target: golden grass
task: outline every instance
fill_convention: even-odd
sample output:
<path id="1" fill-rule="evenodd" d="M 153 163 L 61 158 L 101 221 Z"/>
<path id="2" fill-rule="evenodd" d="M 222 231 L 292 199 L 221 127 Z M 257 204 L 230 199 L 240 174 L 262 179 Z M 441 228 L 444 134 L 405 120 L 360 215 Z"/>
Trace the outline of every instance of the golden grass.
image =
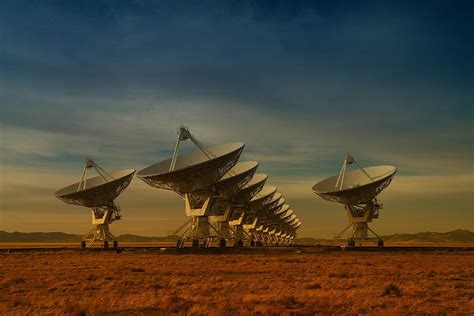
<path id="1" fill-rule="evenodd" d="M 213 315 L 236 314 L 281 314 L 348 313 L 405 314 L 474 313 L 474 253 L 436 251 L 427 253 L 405 252 L 342 252 L 312 253 L 289 250 L 285 253 L 213 254 L 168 254 L 157 251 L 109 252 L 65 251 L 0 253 L 0 315 L 14 314 L 25 315 L 41 314 L 72 315 L 119 313 L 123 315 L 134 314 L 209 314 Z"/>

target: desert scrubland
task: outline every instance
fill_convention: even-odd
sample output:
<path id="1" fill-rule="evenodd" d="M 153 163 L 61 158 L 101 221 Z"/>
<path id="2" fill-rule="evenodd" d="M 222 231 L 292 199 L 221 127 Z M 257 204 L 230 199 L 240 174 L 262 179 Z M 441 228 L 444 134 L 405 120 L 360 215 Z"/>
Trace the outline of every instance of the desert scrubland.
<path id="1" fill-rule="evenodd" d="M 65 314 L 75 315 L 134 314 L 250 314 L 377 313 L 405 314 L 410 313 L 449 313 L 474 314 L 474 251 L 451 252 L 438 250 L 429 252 L 399 251 L 372 252 L 330 251 L 303 248 L 299 249 L 290 248 L 285 250 L 246 253 L 237 251 L 220 253 L 198 252 L 172 253 L 140 250 L 117 253 L 113 252 L 67 250 L 55 251 L 0 252 L 0 315 Z"/>

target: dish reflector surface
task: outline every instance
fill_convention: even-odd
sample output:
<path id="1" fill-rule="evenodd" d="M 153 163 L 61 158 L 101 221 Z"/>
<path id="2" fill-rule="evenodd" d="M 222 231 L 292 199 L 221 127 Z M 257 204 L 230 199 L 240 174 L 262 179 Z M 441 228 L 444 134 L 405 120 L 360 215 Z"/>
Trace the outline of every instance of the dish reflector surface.
<path id="1" fill-rule="evenodd" d="M 290 208 L 291 207 L 287 204 L 283 204 L 283 205 L 279 211 L 278 212 L 278 216 L 279 214 L 281 219 L 282 218 L 285 216 L 285 212 L 289 210 Z"/>
<path id="2" fill-rule="evenodd" d="M 273 196 L 277 189 L 276 187 L 272 186 L 265 186 L 262 190 L 255 195 L 249 202 L 249 205 L 252 211 L 257 211 L 259 210 L 271 200 Z"/>
<path id="3" fill-rule="evenodd" d="M 242 204 L 246 203 L 251 200 L 254 196 L 262 190 L 268 177 L 268 175 L 264 174 L 254 174 L 254 175 L 250 181 L 235 195 L 235 199 L 238 203 Z"/>
<path id="4" fill-rule="evenodd" d="M 110 204 L 114 199 L 118 197 L 121 193 L 130 183 L 135 172 L 135 169 L 122 169 L 124 170 L 119 170 L 108 173 L 115 179 L 107 181 L 101 176 L 97 176 L 86 180 L 86 188 L 78 191 L 79 182 L 66 187 L 55 192 L 56 197 L 69 204 L 80 205 L 87 207 L 105 206 Z"/>
<path id="5" fill-rule="evenodd" d="M 279 213 L 281 214 L 280 219 L 284 220 L 286 219 L 293 214 L 293 210 L 289 209 L 289 207 L 287 204 L 288 207 L 284 207 L 286 208 L 285 212 Z"/>
<path id="6" fill-rule="evenodd" d="M 237 193 L 241 189 L 251 180 L 258 166 L 258 162 L 254 161 L 250 161 L 248 162 L 239 162 L 226 173 L 219 181 L 214 184 L 215 188 L 219 194 L 226 197 L 230 197 Z"/>
<path id="7" fill-rule="evenodd" d="M 281 208 L 284 204 L 285 203 L 285 199 L 284 198 L 280 198 L 275 206 L 269 210 L 271 212 L 275 214 L 276 215 L 280 213 L 281 209 Z"/>
<path id="8" fill-rule="evenodd" d="M 273 209 L 278 204 L 280 199 L 281 199 L 282 195 L 280 193 L 276 192 L 272 197 L 272 198 L 265 206 L 266 209 L 269 210 Z"/>
<path id="9" fill-rule="evenodd" d="M 298 217 L 294 214 L 293 214 L 289 217 L 290 218 L 285 220 L 286 223 L 290 223 L 296 219 Z"/>
<path id="10" fill-rule="evenodd" d="M 346 173 L 343 182 L 342 190 L 335 189 L 338 176 L 333 176 L 318 183 L 313 186 L 313 191 L 324 199 L 331 201 L 352 205 L 357 204 L 366 203 L 370 201 L 389 185 L 393 178 L 397 170 L 395 166 L 376 166 L 363 169 L 371 176 L 372 180 L 367 177 L 362 170 L 358 169 Z"/>
<path id="11" fill-rule="evenodd" d="M 175 170 L 169 171 L 172 159 L 171 158 L 143 169 L 137 173 L 137 176 L 150 185 L 157 188 L 171 190 L 180 193 L 189 193 L 200 190 L 204 190 L 221 178 L 236 164 L 244 147 L 244 143 L 230 143 L 219 145 L 205 148 L 207 152 L 215 158 L 209 159 L 201 150 L 197 150 L 190 154 L 184 155 L 178 155 L 176 159 Z"/>

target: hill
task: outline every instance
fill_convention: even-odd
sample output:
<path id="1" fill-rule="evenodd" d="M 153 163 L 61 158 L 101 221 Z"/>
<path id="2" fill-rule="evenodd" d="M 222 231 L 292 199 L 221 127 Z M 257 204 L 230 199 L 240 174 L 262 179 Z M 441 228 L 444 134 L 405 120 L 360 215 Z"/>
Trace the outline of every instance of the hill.
<path id="1" fill-rule="evenodd" d="M 69 234 L 61 232 L 33 232 L 29 233 L 19 232 L 15 232 L 9 233 L 4 231 L 0 231 L 0 242 L 79 242 L 82 240 L 82 236 L 73 234 Z"/>
<path id="2" fill-rule="evenodd" d="M 28 233 L 22 232 L 10 232 L 0 231 L 0 242 L 80 242 L 83 236 L 81 235 L 69 234 L 61 232 L 32 232 Z M 160 242 L 177 241 L 177 236 L 157 237 L 147 237 L 129 234 L 125 234 L 117 237 L 118 242 Z"/>
<path id="3" fill-rule="evenodd" d="M 382 236 L 383 240 L 388 243 L 429 243 L 433 244 L 456 243 L 474 243 L 474 232 L 459 229 L 444 233 L 432 232 L 423 232 L 412 234 L 397 234 Z M 21 232 L 10 232 L 0 231 L 0 242 L 79 242 L 83 239 L 81 235 L 69 234 L 61 232 L 33 232 L 29 233 Z M 140 243 L 149 242 L 163 242 L 176 241 L 178 236 L 156 237 L 148 237 L 129 234 L 125 234 L 117 237 L 118 242 L 136 242 Z M 305 238 L 296 238 L 295 243 L 304 245 L 327 244 L 333 244 L 345 242 L 345 239 L 327 239 Z M 367 240 L 370 242 L 376 242 L 375 238 Z"/>
<path id="4" fill-rule="evenodd" d="M 394 234 L 380 237 L 387 243 L 400 243 L 405 244 L 414 243 L 412 244 L 421 243 L 438 244 L 461 243 L 474 243 L 474 232 L 466 230 L 460 229 L 442 233 L 434 232 L 423 232 L 411 234 Z M 347 239 L 326 239 L 304 238 L 295 238 L 295 243 L 304 245 L 327 244 L 334 244 L 343 242 Z M 376 238 L 367 239 L 368 242 L 377 242 Z"/>

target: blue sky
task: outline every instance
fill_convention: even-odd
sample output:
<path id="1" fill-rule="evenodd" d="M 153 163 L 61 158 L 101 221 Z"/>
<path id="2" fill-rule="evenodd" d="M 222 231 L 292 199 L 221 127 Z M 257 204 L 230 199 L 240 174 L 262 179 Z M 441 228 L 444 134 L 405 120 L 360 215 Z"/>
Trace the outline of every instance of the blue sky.
<path id="1" fill-rule="evenodd" d="M 387 200 L 382 216 L 374 226 L 384 233 L 463 228 L 473 229 L 473 180 L 474 22 L 474 5 L 469 1 L 340 1 L 323 2 L 281 1 L 1 1 L 0 9 L 0 160 L 2 169 L 0 188 L 0 230 L 65 230 L 79 232 L 87 229 L 89 219 L 80 208 L 61 204 L 50 193 L 80 177 L 83 155 L 90 154 L 104 167 L 110 169 L 128 167 L 139 169 L 169 156 L 175 140 L 175 127 L 181 123 L 186 123 L 201 141 L 210 144 L 243 140 L 247 145 L 243 158 L 260 160 L 260 171 L 268 173 L 303 220 L 301 235 L 326 236 L 344 226 L 345 216 L 342 207 L 322 201 L 311 192 L 311 183 L 337 172 L 346 151 L 352 153 L 362 165 L 393 164 L 399 168 L 398 176 L 382 198 Z M 115 225 L 118 231 L 151 235 L 164 234 L 167 226 L 178 225 L 184 218 L 182 201 L 177 196 L 148 188 L 135 179 L 120 201 L 134 211 L 124 209 L 124 222 Z M 418 223 L 406 224 L 413 216 Z"/>

